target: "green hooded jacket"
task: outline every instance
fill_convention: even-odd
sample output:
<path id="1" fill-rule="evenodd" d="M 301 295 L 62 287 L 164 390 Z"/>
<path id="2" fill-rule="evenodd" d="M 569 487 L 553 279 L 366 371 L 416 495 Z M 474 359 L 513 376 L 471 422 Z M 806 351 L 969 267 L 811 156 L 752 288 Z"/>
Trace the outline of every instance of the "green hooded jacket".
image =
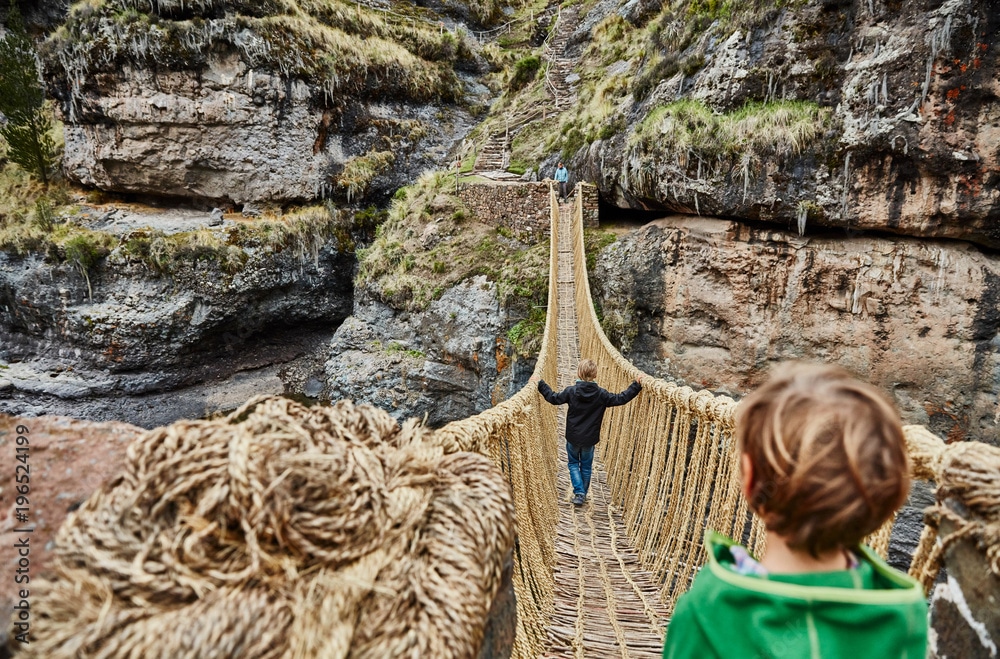
<path id="1" fill-rule="evenodd" d="M 707 658 L 758 659 L 865 659 L 925 659 L 928 628 L 926 599 L 919 583 L 890 567 L 866 545 L 856 550 L 860 560 L 856 568 L 841 571 L 761 576 L 741 575 L 728 567 L 734 563 L 729 549 L 737 543 L 713 531 L 707 531 L 704 538 L 710 561 L 696 577 L 689 591 L 679 598 L 667 631 L 663 659 Z"/>

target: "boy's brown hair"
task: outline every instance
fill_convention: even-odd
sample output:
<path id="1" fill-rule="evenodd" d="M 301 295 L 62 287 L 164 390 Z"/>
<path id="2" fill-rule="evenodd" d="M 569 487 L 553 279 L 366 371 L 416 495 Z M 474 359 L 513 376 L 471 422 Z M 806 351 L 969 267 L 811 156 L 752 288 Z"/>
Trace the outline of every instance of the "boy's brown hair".
<path id="1" fill-rule="evenodd" d="M 578 369 L 578 378 L 587 381 L 592 381 L 596 379 L 597 373 L 597 365 L 592 359 L 584 359 L 579 362 Z"/>
<path id="2" fill-rule="evenodd" d="M 805 550 L 814 556 L 832 549 L 854 547 L 875 530 L 905 501 L 909 488 L 909 465 L 901 425 L 895 408 L 876 387 L 860 381 L 841 367 L 795 363 L 779 366 L 767 382 L 742 402 L 736 414 L 736 436 L 740 452 L 748 454 L 753 470 L 749 504 L 769 530 L 783 537 L 792 549 Z"/>

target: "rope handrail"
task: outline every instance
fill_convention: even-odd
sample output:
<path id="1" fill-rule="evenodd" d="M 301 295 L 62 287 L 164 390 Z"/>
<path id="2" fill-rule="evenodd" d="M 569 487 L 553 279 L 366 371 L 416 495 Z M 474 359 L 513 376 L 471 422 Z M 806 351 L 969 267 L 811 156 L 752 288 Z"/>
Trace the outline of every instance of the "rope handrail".
<path id="1" fill-rule="evenodd" d="M 448 451 L 463 450 L 484 453 L 503 471 L 512 489 L 518 538 L 514 554 L 514 583 L 517 605 L 517 625 L 513 653 L 514 657 L 537 657 L 544 651 L 547 628 L 553 612 L 555 550 L 554 532 L 558 518 L 556 483 L 555 478 L 558 456 L 556 440 L 557 409 L 541 400 L 533 386 L 525 386 L 513 396 L 500 404 L 475 416 L 449 423 L 436 432 L 437 441 Z M 558 208 L 554 186 L 549 189 L 551 219 L 549 296 L 541 349 L 533 375 L 555 383 L 558 316 Z"/>
<path id="2" fill-rule="evenodd" d="M 491 39 L 505 32 L 509 32 L 514 26 L 524 22 L 534 22 L 553 13 L 558 13 L 559 9 L 558 5 L 548 8 L 537 14 L 532 13 L 527 16 L 523 16 L 491 29 L 482 31 L 470 31 L 471 36 L 481 43 Z"/>
<path id="3" fill-rule="evenodd" d="M 560 12 L 557 16 L 554 26 L 547 37 L 543 45 L 543 55 L 549 62 L 545 69 L 544 83 L 546 88 L 552 96 L 555 107 L 558 109 L 559 105 L 559 94 L 558 89 L 552 80 L 550 75 L 554 62 L 554 57 L 549 56 L 552 51 L 552 46 L 550 39 L 557 31 L 559 27 L 559 22 L 562 17 Z"/>

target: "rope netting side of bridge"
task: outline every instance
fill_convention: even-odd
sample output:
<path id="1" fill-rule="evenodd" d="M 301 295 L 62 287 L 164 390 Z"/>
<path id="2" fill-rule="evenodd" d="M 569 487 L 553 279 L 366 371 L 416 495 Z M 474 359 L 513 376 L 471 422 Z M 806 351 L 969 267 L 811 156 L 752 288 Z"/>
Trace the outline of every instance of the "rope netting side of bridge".
<path id="1" fill-rule="evenodd" d="M 539 656 L 545 647 L 547 631 L 553 608 L 555 549 L 555 529 L 558 519 L 556 472 L 558 460 L 557 429 L 557 408 L 543 401 L 534 386 L 526 386 L 506 401 L 475 416 L 450 423 L 436 432 L 436 439 L 449 451 L 476 451 L 486 455 L 501 468 L 511 487 L 514 503 L 518 539 L 514 550 L 514 584 L 517 603 L 517 628 L 512 656 L 525 658 Z M 550 189 L 551 226 L 549 295 L 545 328 L 534 375 L 551 382 L 557 382 L 558 270 L 559 212 L 554 189 Z"/>
<path id="2" fill-rule="evenodd" d="M 629 405 L 607 410 L 600 448 L 614 504 L 621 510 L 627 532 L 647 569 L 654 573 L 662 586 L 660 595 L 670 611 L 677 596 L 685 591 L 705 558 L 702 539 L 706 527 L 718 530 L 744 542 L 756 556 L 763 549 L 764 529 L 757 518 L 749 513 L 747 503 L 741 493 L 738 460 L 733 437 L 735 400 L 652 378 L 631 364 L 609 341 L 600 326 L 590 292 L 584 247 L 582 194 L 578 195 L 573 233 L 576 298 L 581 354 L 599 363 L 599 380 L 606 389 L 619 391 L 640 375 L 647 377 L 639 397 Z"/>
<path id="3" fill-rule="evenodd" d="M 678 596 L 683 593 L 706 558 L 702 539 L 706 528 L 721 531 L 742 542 L 757 556 L 765 549 L 765 530 L 741 493 L 737 451 L 733 435 L 736 400 L 650 377 L 624 358 L 604 334 L 597 317 L 588 282 L 583 233 L 583 194 L 577 194 L 572 233 L 575 295 L 581 356 L 593 359 L 600 365 L 598 380 L 608 390 L 621 390 L 639 375 L 647 376 L 641 395 L 629 405 L 607 410 L 600 448 L 612 501 L 622 516 L 626 532 L 640 555 L 640 562 L 660 584 L 659 596 L 670 612 Z M 557 468 L 556 408 L 544 404 L 533 386 L 527 386 L 510 399 L 481 414 L 449 424 L 437 433 L 448 450 L 472 450 L 486 454 L 504 471 L 514 495 L 519 542 L 514 556 L 518 619 L 514 657 L 537 657 L 546 647 L 545 631 L 553 616 L 553 533 L 559 513 L 554 473 Z M 552 224 L 548 315 L 542 349 L 534 373 L 548 381 L 556 382 L 558 247 L 558 206 L 551 191 Z M 921 426 L 904 427 L 915 479 L 938 480 L 948 448 L 942 440 Z M 935 528 L 926 527 L 909 572 L 930 585 L 942 552 Z M 868 537 L 868 543 L 883 556 L 887 554 L 893 520 Z"/>
<path id="4" fill-rule="evenodd" d="M 734 399 L 649 377 L 638 398 L 630 405 L 608 409 L 600 446 L 614 503 L 622 512 L 627 531 L 647 569 L 654 573 L 662 585 L 660 595 L 670 611 L 706 558 L 702 539 L 706 528 L 720 531 L 745 544 L 755 556 L 765 550 L 765 529 L 759 518 L 751 513 L 741 491 L 738 456 L 733 435 L 737 403 Z M 605 335 L 598 320 L 589 285 L 583 235 L 583 194 L 577 194 L 573 233 L 576 300 L 581 355 L 599 363 L 599 379 L 607 389 L 620 390 L 639 375 L 648 376 L 621 355 Z M 982 483 L 995 481 L 995 467 L 968 468 L 967 451 L 980 455 L 981 465 L 996 465 L 995 448 L 978 442 L 962 442 L 963 446 L 949 446 L 921 425 L 904 426 L 913 479 L 962 484 L 960 488 L 982 495 Z M 926 526 L 908 572 L 929 587 L 935 577 L 947 541 L 939 543 L 936 527 Z M 883 557 L 887 555 L 894 519 L 890 519 L 866 540 Z M 976 529 L 980 536 L 998 535 L 997 530 Z M 990 555 L 1000 566 L 1000 545 Z"/>

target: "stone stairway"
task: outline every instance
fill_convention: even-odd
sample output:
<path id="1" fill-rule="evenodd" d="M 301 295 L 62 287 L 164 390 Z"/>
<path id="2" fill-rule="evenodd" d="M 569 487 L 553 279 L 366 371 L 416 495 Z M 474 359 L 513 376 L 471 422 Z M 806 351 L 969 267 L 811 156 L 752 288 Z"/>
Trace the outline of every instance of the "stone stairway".
<path id="1" fill-rule="evenodd" d="M 509 114 L 504 130 L 490 134 L 478 154 L 473 167 L 474 173 L 503 172 L 509 164 L 507 159 L 511 141 L 524 126 L 551 113 L 568 108 L 576 97 L 572 85 L 567 81 L 577 60 L 566 56 L 566 48 L 570 37 L 578 22 L 578 9 L 574 6 L 569 8 L 562 9 L 558 17 L 551 40 L 543 51 L 543 57 L 548 63 L 545 82 L 549 97 L 549 103 L 541 108 L 537 105 Z"/>
<path id="2" fill-rule="evenodd" d="M 549 63 L 549 68 L 546 79 L 547 86 L 553 105 L 553 110 L 560 111 L 569 107 L 575 98 L 575 90 L 568 80 L 576 63 L 574 58 L 567 56 L 567 47 L 570 37 L 578 22 L 578 9 L 576 5 L 562 10 L 552 41 L 546 47 L 545 58 Z"/>
<path id="3" fill-rule="evenodd" d="M 475 173 L 492 172 L 497 172 L 505 170 L 507 165 L 505 154 L 508 145 L 507 131 L 491 134 L 482 148 L 477 155 L 473 169 Z"/>
<path id="4" fill-rule="evenodd" d="M 611 505 L 605 470 L 596 454 L 588 500 L 582 507 L 572 506 L 564 440 L 565 407 L 560 407 L 560 462 L 557 480 L 560 497 L 556 550 L 554 616 L 548 632 L 549 647 L 542 656 L 548 658 L 620 657 L 657 659 L 661 654 L 667 616 L 650 575 L 639 566 L 638 555 L 629 543 L 620 517 Z M 560 207 L 560 231 L 558 288 L 559 310 L 557 365 L 559 374 L 558 390 L 573 384 L 579 357 L 571 235 L 573 204 L 568 202 Z"/>

